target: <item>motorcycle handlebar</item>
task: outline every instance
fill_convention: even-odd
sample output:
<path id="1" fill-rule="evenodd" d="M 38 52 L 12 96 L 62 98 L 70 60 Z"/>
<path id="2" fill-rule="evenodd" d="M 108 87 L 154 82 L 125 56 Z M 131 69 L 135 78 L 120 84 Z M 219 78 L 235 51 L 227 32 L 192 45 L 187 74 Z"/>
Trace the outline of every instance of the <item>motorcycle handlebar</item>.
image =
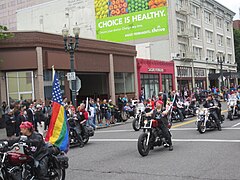
<path id="1" fill-rule="evenodd" d="M 19 142 L 15 143 L 11 146 L 8 146 L 8 142 L 7 141 L 0 144 L 0 152 L 5 152 L 13 150 L 13 149 L 22 145 L 24 147 L 28 147 L 26 143 L 24 142 Z"/>
<path id="2" fill-rule="evenodd" d="M 207 108 L 209 109 L 215 109 L 220 107 L 217 106 L 213 106 L 211 107 Z"/>

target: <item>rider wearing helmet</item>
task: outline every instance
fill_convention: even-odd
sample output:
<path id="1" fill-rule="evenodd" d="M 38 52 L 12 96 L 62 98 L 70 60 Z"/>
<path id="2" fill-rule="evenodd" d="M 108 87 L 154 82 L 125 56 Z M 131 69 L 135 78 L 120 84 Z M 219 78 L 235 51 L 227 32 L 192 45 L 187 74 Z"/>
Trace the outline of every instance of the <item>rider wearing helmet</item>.
<path id="1" fill-rule="evenodd" d="M 163 136 L 164 136 L 166 140 L 169 145 L 169 151 L 172 151 L 173 149 L 172 143 L 171 136 L 170 132 L 168 128 L 168 120 L 166 116 L 167 116 L 167 111 L 163 111 L 162 109 L 163 103 L 161 100 L 158 100 L 156 103 L 156 108 L 149 113 L 147 113 L 147 116 L 151 116 L 153 120 L 158 120 L 159 124 L 159 128 L 162 130 Z"/>

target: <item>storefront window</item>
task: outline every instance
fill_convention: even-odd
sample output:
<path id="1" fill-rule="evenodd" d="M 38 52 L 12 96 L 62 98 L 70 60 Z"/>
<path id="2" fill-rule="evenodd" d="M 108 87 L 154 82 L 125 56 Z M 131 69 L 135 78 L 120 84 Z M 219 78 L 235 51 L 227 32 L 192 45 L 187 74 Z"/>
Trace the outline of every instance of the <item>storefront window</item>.
<path id="1" fill-rule="evenodd" d="M 172 75 L 170 74 L 163 74 L 162 77 L 162 87 L 163 93 L 164 91 L 167 92 L 174 90 L 173 89 L 172 79 Z"/>
<path id="2" fill-rule="evenodd" d="M 115 85 L 115 91 L 117 94 L 122 93 L 130 93 L 134 92 L 134 78 L 133 73 L 114 73 Z"/>
<path id="3" fill-rule="evenodd" d="M 48 70 L 44 70 L 44 93 L 45 99 L 51 100 L 52 98 L 52 71 Z M 64 82 L 65 74 L 67 74 L 63 71 L 56 71 L 57 74 L 58 72 L 58 76 L 60 83 L 60 87 L 62 91 L 62 95 L 65 96 L 65 90 L 64 92 L 65 86 Z"/>
<path id="4" fill-rule="evenodd" d="M 11 103 L 17 100 L 33 99 L 34 97 L 34 91 L 33 76 L 33 72 L 31 71 L 22 71 L 20 72 L 8 72 L 6 73 L 7 81 L 7 89 L 9 101 L 9 103 Z"/>
<path id="5" fill-rule="evenodd" d="M 157 74 L 141 74 L 141 87 L 142 87 L 145 99 L 154 97 L 154 96 L 158 95 L 159 89 L 159 75 Z"/>

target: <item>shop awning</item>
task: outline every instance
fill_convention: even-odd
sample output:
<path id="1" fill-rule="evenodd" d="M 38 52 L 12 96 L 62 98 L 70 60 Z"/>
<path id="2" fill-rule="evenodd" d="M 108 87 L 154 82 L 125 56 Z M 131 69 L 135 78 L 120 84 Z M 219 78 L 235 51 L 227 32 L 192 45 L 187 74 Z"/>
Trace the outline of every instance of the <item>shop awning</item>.
<path id="1" fill-rule="evenodd" d="M 223 76 L 226 78 L 232 79 L 236 78 L 240 78 L 240 74 L 236 72 L 223 72 Z M 209 81 L 210 80 L 217 80 L 219 77 L 220 79 L 221 73 L 215 73 L 213 74 L 208 74 Z"/>

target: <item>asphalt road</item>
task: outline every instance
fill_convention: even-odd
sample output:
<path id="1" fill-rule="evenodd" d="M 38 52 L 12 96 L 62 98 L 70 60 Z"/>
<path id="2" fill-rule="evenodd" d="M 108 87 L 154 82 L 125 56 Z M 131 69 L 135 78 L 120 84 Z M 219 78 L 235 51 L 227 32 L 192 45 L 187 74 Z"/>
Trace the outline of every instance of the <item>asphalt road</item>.
<path id="1" fill-rule="evenodd" d="M 200 134 L 196 129 L 194 118 L 188 118 L 184 123 L 174 123 L 173 127 L 171 130 L 173 137 L 173 142 L 174 150 L 170 152 L 166 149 L 162 147 L 156 148 L 147 155 L 149 156 L 143 157 L 138 153 L 137 146 L 137 140 L 142 131 L 136 132 L 132 129 L 131 119 L 124 125 L 109 128 L 105 129 L 97 130 L 95 135 L 83 149 L 76 147 L 70 150 L 68 154 L 70 166 L 67 171 L 67 180 L 139 180 L 147 179 L 152 180 L 196 180 L 200 179 L 209 180 L 240 180 L 239 166 L 240 158 L 240 120 L 237 119 L 233 121 L 225 120 L 222 131 L 208 131 L 204 134 Z M 226 110 L 226 105 L 222 108 Z"/>

